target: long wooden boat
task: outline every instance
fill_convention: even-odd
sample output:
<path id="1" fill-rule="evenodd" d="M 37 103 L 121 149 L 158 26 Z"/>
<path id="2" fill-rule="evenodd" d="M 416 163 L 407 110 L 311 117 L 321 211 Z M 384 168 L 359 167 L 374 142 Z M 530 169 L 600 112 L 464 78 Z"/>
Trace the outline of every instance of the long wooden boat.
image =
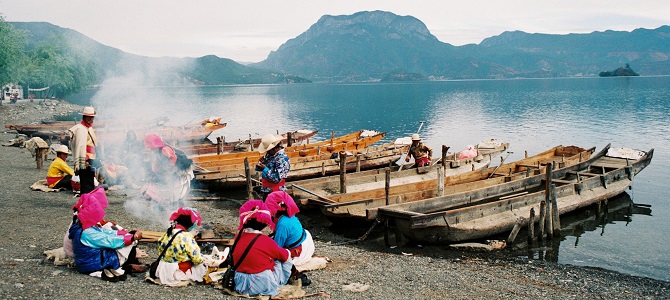
<path id="1" fill-rule="evenodd" d="M 361 199 L 368 199 L 377 192 L 384 192 L 385 184 L 385 170 L 374 169 L 369 171 L 346 174 L 346 192 L 347 196 L 340 194 L 340 176 L 330 176 L 293 182 L 288 188 L 288 192 L 292 195 L 295 200 L 299 200 L 305 204 L 311 199 L 319 201 L 319 197 L 314 195 L 330 197 L 341 203 Z M 442 158 L 434 158 L 429 167 L 403 169 L 395 165 L 390 168 L 390 187 L 429 181 L 437 183 L 437 168 L 444 168 L 446 177 L 488 167 L 492 160 L 509 148 L 509 143 L 503 143 L 496 140 L 487 140 L 476 146 L 478 153 L 477 157 L 459 159 L 460 151 L 445 156 L 445 164 L 441 164 Z"/>
<path id="2" fill-rule="evenodd" d="M 595 149 L 585 149 L 574 146 L 557 146 L 533 156 L 516 161 L 489 168 L 476 170 L 445 177 L 442 191 L 438 190 L 438 180 L 434 178 L 429 180 L 396 185 L 389 188 L 389 196 L 387 202 L 385 187 L 337 195 L 329 196 L 327 201 L 320 199 L 308 198 L 308 204 L 314 204 L 320 207 L 325 216 L 332 218 L 353 217 L 374 220 L 376 216 L 377 208 L 392 204 L 418 201 L 438 196 L 440 192 L 443 196 L 488 186 L 492 186 L 520 178 L 545 172 L 547 163 L 556 162 L 562 166 L 571 165 L 589 158 Z M 432 172 L 437 173 L 437 169 Z"/>
<path id="3" fill-rule="evenodd" d="M 250 139 L 245 140 L 229 141 L 221 140 L 221 143 L 213 143 L 209 142 L 205 143 L 197 143 L 181 146 L 180 149 L 190 156 L 214 154 L 219 153 L 227 153 L 235 151 L 252 151 L 258 148 L 261 142 L 261 138 Z M 309 139 L 318 133 L 318 131 L 310 130 L 298 130 L 290 132 L 292 146 L 293 145 L 298 145 L 304 142 L 309 143 Z M 289 133 L 285 133 L 281 135 L 282 137 L 282 143 L 287 146 L 289 142 L 288 137 Z"/>
<path id="4" fill-rule="evenodd" d="M 135 135 L 141 138 L 148 133 L 154 133 L 160 135 L 165 141 L 174 145 L 186 142 L 201 142 L 206 139 L 209 134 L 214 131 L 225 127 L 227 123 L 221 123 L 220 118 L 211 120 L 206 119 L 196 124 L 181 126 L 138 126 L 134 129 Z M 34 124 L 10 124 L 5 127 L 18 132 L 32 137 L 37 136 L 46 139 L 59 141 L 66 144 L 69 140 L 68 129 L 77 124 L 73 122 L 52 122 L 54 123 Z M 120 129 L 123 126 L 115 126 L 108 124 L 95 124 L 95 130 L 96 134 L 100 140 L 107 144 L 118 143 L 122 143 L 127 138 L 128 130 Z"/>
<path id="5" fill-rule="evenodd" d="M 384 145 L 347 151 L 345 167 L 349 173 L 358 170 L 365 170 L 387 166 L 391 165 L 401 157 L 403 153 L 407 151 L 407 145 L 398 145 L 390 143 Z M 340 172 L 340 165 L 338 157 L 330 153 L 325 153 L 304 157 L 297 156 L 291 159 L 291 169 L 286 180 L 288 182 L 308 178 L 331 175 Z M 211 171 L 198 168 L 195 172 L 196 179 L 206 184 L 212 188 L 228 188 L 243 187 L 246 183 L 245 169 L 243 163 L 239 163 L 225 166 L 219 166 L 216 171 Z M 255 164 L 250 162 L 250 167 L 253 168 Z"/>
<path id="6" fill-rule="evenodd" d="M 429 243 L 449 243 L 483 238 L 510 231 L 517 223 L 527 227 L 531 208 L 539 212 L 540 203 L 547 199 L 547 189 L 558 204 L 558 214 L 564 214 L 579 208 L 587 206 L 623 193 L 630 185 L 635 176 L 650 163 L 653 156 L 653 149 L 647 152 L 627 149 L 610 149 L 608 145 L 605 150 L 588 160 L 574 165 L 552 171 L 551 176 L 537 175 L 497 185 L 442 197 L 413 202 L 382 207 L 377 210 L 377 218 L 392 220 L 404 236 L 412 240 Z"/>
<path id="7" fill-rule="evenodd" d="M 321 142 L 306 144 L 289 147 L 285 147 L 284 150 L 290 158 L 301 157 L 344 151 L 358 150 L 366 148 L 384 138 L 386 133 L 374 131 L 364 131 L 356 132 L 337 138 Z M 244 161 L 244 158 L 248 158 L 250 162 L 255 164 L 263 155 L 257 151 L 250 151 L 248 152 L 242 152 L 226 153 L 215 155 L 209 155 L 191 156 L 194 162 L 198 167 L 210 170 L 215 167 L 233 164 L 238 164 Z"/>

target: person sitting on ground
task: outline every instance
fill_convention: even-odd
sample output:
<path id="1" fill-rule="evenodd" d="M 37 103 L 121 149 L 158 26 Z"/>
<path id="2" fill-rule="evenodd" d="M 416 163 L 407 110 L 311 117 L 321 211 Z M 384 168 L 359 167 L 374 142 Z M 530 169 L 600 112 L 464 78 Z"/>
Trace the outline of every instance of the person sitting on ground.
<path id="1" fill-rule="evenodd" d="M 72 188 L 71 179 L 74 174 L 74 170 L 66 164 L 66 160 L 70 152 L 66 145 L 55 145 L 54 149 L 56 153 L 56 157 L 50 165 L 47 174 L 46 180 L 49 187 L 55 189 L 66 189 L 71 190 Z"/>
<path id="2" fill-rule="evenodd" d="M 260 231 L 269 226 L 274 230 L 274 225 L 272 221 L 270 212 L 262 200 L 248 200 L 240 209 L 240 231 L 236 237 L 236 242 L 232 251 L 232 265 L 236 265 L 249 245 L 251 246 L 247 255 L 240 263 L 235 273 L 235 292 L 242 294 L 246 294 L 251 296 L 262 295 L 274 296 L 278 295 L 278 287 L 288 282 L 293 264 L 291 263 L 289 251 L 280 247 L 274 240 Z"/>
<path id="3" fill-rule="evenodd" d="M 73 221 L 69 230 L 69 238 L 72 242 L 76 271 L 94 276 L 100 276 L 103 280 L 115 282 L 126 279 L 126 273 L 141 273 L 147 271 L 148 266 L 140 263 L 136 256 L 136 242 L 142 238 L 142 231 L 126 231 L 116 224 L 104 220 L 105 209 L 108 205 L 104 190 L 100 187 L 88 193 L 82 194 L 78 201 L 73 207 L 74 212 Z"/>
<path id="4" fill-rule="evenodd" d="M 431 148 L 422 143 L 419 134 L 413 134 L 411 137 L 412 143 L 405 159 L 406 162 L 409 162 L 411 156 L 413 156 L 415 160 L 415 166 L 420 167 L 426 166 L 430 166 L 433 152 Z"/>
<path id="5" fill-rule="evenodd" d="M 274 241 L 281 247 L 289 250 L 291 254 L 291 259 L 293 265 L 291 277 L 295 280 L 300 279 L 303 286 L 309 286 L 311 282 L 304 273 L 299 272 L 296 267 L 304 264 L 312 258 L 315 250 L 315 246 L 309 231 L 305 230 L 296 215 L 299 211 L 299 209 L 290 195 L 283 191 L 277 191 L 269 194 L 265 202 L 269 210 L 276 225 L 273 234 Z"/>
<path id="6" fill-rule="evenodd" d="M 285 182 L 291 167 L 288 155 L 286 154 L 282 145 L 282 137 L 275 134 L 270 134 L 265 136 L 261 139 L 261 143 L 258 148 L 259 153 L 266 153 L 259 160 L 255 168 L 256 171 L 262 172 L 261 177 L 262 178 L 261 183 L 262 184 L 261 193 L 264 200 L 272 191 L 286 191 Z"/>
<path id="7" fill-rule="evenodd" d="M 165 254 L 160 261 L 156 270 L 156 275 L 162 285 L 177 286 L 189 281 L 203 282 L 203 277 L 207 272 L 207 268 L 203 263 L 203 257 L 199 246 L 190 232 L 202 223 L 199 213 L 194 208 L 180 207 L 177 211 L 173 212 L 169 218 L 171 225 L 163 236 L 159 239 L 158 252 L 161 253 L 167 248 Z"/>

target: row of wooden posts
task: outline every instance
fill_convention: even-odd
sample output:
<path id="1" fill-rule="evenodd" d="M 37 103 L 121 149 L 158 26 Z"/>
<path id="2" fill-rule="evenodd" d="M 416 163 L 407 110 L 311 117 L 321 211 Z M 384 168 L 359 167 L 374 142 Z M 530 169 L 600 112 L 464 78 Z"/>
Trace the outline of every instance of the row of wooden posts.
<path id="1" fill-rule="evenodd" d="M 549 162 L 546 167 L 545 194 L 545 200 L 540 202 L 539 215 L 536 220 L 536 213 L 535 208 L 531 208 L 528 220 L 519 219 L 507 239 L 507 243 L 513 243 L 523 224 L 527 220 L 528 239 L 529 245 L 538 240 L 542 240 L 546 237 L 547 240 L 552 240 L 556 237 L 560 237 L 561 231 L 560 219 L 556 196 L 556 188 L 552 181 L 552 174 L 556 163 Z M 537 222 L 537 231 L 535 230 Z"/>

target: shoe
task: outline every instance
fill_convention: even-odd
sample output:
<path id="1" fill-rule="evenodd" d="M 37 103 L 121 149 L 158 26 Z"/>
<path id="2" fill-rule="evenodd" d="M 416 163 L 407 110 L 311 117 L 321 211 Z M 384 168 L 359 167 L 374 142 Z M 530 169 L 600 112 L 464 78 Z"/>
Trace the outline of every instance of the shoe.
<path id="1" fill-rule="evenodd" d="M 149 267 L 148 265 L 144 264 L 129 264 L 127 270 L 128 272 L 135 273 L 143 273 L 148 271 Z"/>
<path id="2" fill-rule="evenodd" d="M 307 278 L 307 277 L 304 273 L 300 273 L 300 274 L 296 276 L 296 280 L 299 279 L 301 280 L 301 285 L 304 286 L 309 286 L 311 284 L 311 280 Z"/>
<path id="3" fill-rule="evenodd" d="M 103 271 L 102 269 L 101 279 L 105 281 L 113 282 L 117 282 L 120 281 L 120 278 L 116 276 L 108 269 L 104 269 Z"/>
<path id="4" fill-rule="evenodd" d="M 109 270 L 115 277 L 119 278 L 120 281 L 125 281 L 127 278 L 127 274 L 125 273 L 121 273 L 118 271 L 114 269 L 109 269 Z"/>

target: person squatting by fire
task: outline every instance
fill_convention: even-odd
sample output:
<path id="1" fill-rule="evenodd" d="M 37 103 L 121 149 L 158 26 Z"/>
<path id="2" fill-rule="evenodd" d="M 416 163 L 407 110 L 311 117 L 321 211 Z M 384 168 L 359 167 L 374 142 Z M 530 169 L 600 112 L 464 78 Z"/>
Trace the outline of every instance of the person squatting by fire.
<path id="1" fill-rule="evenodd" d="M 101 278 L 104 280 L 114 282 L 126 280 L 128 272 L 141 273 L 147 271 L 148 266 L 140 262 L 137 257 L 136 242 L 142 238 L 142 231 L 127 231 L 115 223 L 105 220 L 105 208 L 109 205 L 103 188 L 99 187 L 88 193 L 82 194 L 78 201 L 73 207 L 73 220 L 69 230 L 68 238 L 64 241 L 72 245 L 63 244 L 65 249 L 72 249 L 76 270 L 82 273 Z"/>
<path id="2" fill-rule="evenodd" d="M 195 177 L 193 171 L 192 160 L 188 159 L 184 153 L 168 145 L 166 145 L 161 137 L 155 134 L 147 134 L 144 140 L 146 148 L 150 150 L 150 156 L 148 164 L 148 183 L 143 186 L 141 191 L 145 199 L 153 200 L 159 203 L 177 203 L 183 206 L 183 200 L 189 191 L 191 180 Z"/>

